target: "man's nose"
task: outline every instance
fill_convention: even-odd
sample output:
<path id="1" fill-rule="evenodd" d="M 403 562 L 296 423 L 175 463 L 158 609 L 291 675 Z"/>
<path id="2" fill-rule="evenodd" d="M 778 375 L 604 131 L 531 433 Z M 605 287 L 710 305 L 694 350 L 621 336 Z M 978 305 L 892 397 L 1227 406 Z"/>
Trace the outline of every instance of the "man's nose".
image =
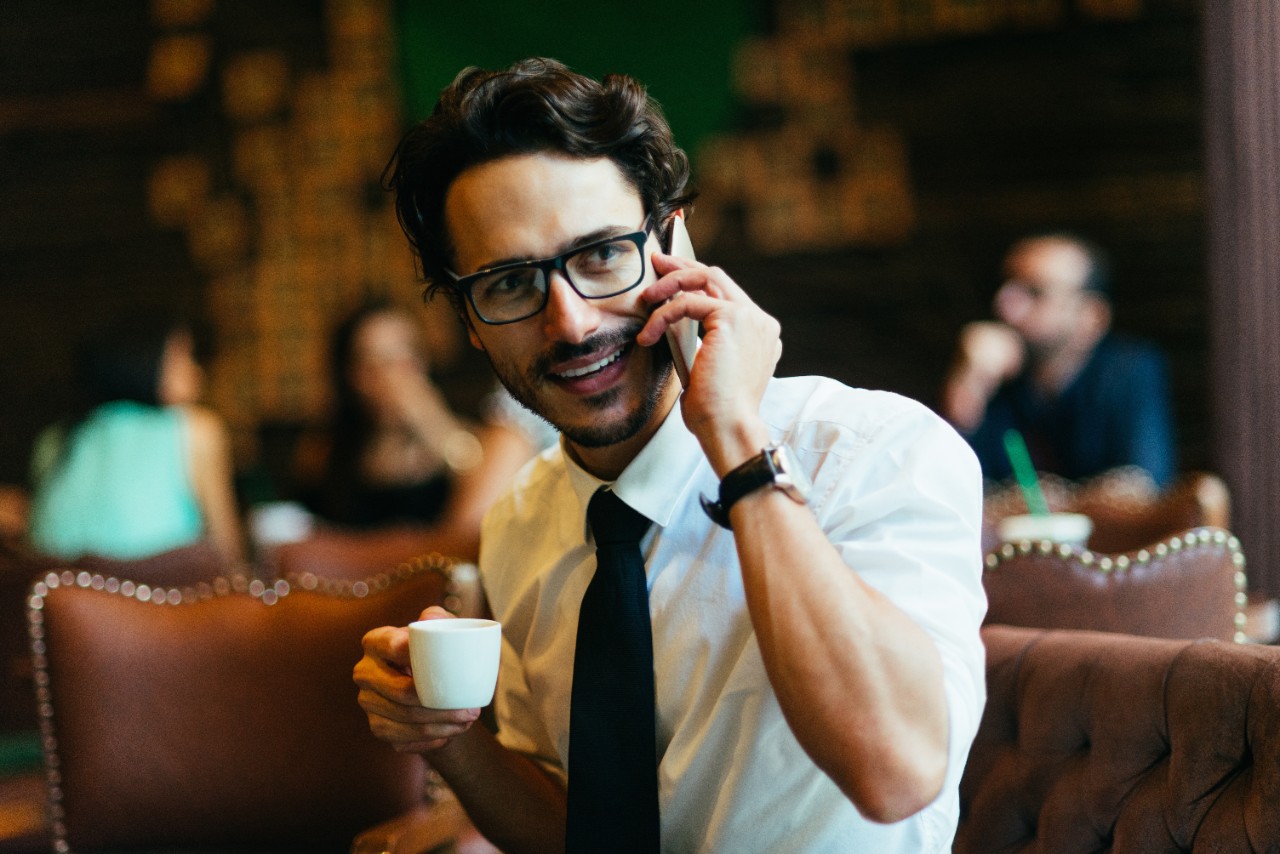
<path id="1" fill-rule="evenodd" d="M 997 317 L 1009 323 L 1015 323 L 1027 314 L 1032 305 L 1032 299 L 1025 289 L 1013 283 L 1006 283 L 997 291 L 994 301 L 994 309 Z"/>
<path id="2" fill-rule="evenodd" d="M 552 272 L 548 280 L 547 302 L 542 315 L 545 333 L 550 340 L 578 343 L 584 340 L 600 326 L 601 316 L 596 301 L 585 299 L 573 289 L 561 271 L 557 270 Z"/>

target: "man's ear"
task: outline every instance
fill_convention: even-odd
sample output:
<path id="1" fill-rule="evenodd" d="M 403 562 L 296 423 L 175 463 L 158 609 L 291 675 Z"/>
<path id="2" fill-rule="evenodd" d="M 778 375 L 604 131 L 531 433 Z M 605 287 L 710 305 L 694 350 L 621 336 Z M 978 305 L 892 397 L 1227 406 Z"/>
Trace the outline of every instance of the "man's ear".
<path id="1" fill-rule="evenodd" d="M 1086 292 L 1084 307 L 1084 320 L 1089 330 L 1095 335 L 1099 337 L 1108 331 L 1112 320 L 1112 311 L 1109 301 L 1102 297 L 1095 294 Z"/>

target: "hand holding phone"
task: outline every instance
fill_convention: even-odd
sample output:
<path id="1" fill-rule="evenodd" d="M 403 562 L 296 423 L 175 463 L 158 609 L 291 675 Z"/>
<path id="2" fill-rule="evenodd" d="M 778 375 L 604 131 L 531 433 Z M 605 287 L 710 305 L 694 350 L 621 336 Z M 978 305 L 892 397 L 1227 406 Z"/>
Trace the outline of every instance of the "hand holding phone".
<path id="1" fill-rule="evenodd" d="M 688 388 L 690 372 L 698 347 L 698 322 L 690 318 L 684 318 L 669 326 L 666 332 L 666 337 L 672 353 L 676 372 L 683 387 Z M 667 254 L 692 260 L 696 257 L 682 216 L 677 215 L 672 218 L 670 245 L 667 249 Z"/>

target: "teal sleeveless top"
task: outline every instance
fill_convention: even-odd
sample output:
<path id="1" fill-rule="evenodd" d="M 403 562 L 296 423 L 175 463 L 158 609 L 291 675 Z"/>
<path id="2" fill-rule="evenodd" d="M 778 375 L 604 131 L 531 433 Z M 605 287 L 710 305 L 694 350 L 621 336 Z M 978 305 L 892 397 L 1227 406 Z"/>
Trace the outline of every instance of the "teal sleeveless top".
<path id="1" fill-rule="evenodd" d="M 49 428 L 38 440 L 33 461 L 34 490 L 30 525 L 33 545 L 43 553 L 68 560 L 92 553 L 116 559 L 137 559 L 191 543 L 202 537 L 203 525 L 188 469 L 188 433 L 186 417 L 180 409 L 155 407 L 119 400 L 99 407 L 67 438 L 60 428 Z"/>

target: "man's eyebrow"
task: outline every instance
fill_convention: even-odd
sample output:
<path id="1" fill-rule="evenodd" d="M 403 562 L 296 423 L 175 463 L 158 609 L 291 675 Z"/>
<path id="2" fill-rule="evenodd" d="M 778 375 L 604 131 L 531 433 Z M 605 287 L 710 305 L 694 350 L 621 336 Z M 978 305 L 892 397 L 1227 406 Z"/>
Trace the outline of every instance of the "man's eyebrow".
<path id="1" fill-rule="evenodd" d="M 521 264 L 543 260 L 547 257 L 555 257 L 598 241 L 605 240 L 627 234 L 635 233 L 636 229 L 618 225 L 611 225 L 602 227 L 576 237 L 560 245 L 553 255 L 542 258 L 529 255 L 513 256 L 486 263 L 477 268 L 477 273 L 517 264 Z"/>

